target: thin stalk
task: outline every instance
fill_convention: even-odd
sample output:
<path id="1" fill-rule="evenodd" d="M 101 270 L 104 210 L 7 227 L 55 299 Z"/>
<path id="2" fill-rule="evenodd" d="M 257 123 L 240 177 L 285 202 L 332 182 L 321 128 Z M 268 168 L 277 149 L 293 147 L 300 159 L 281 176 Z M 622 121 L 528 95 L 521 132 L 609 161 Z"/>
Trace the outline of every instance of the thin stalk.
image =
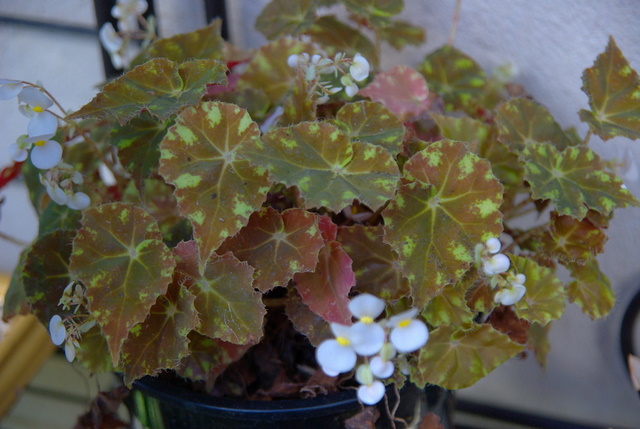
<path id="1" fill-rule="evenodd" d="M 587 146 L 593 133 L 591 129 L 590 128 L 582 143 L 583 146 Z"/>
<path id="2" fill-rule="evenodd" d="M 29 244 L 9 235 L 6 234 L 2 232 L 0 232 L 0 239 L 4 240 L 21 247 L 27 247 Z"/>
<path id="3" fill-rule="evenodd" d="M 461 6 L 462 0 L 456 0 L 456 4 L 455 6 L 453 18 L 448 41 L 448 44 L 452 46 L 454 43 L 460 17 Z"/>
<path id="4" fill-rule="evenodd" d="M 510 251 L 516 246 L 530 238 L 540 232 L 546 231 L 548 227 L 548 224 L 543 224 L 529 230 L 514 238 L 513 242 L 509 244 L 501 250 L 501 253 L 505 253 Z"/>

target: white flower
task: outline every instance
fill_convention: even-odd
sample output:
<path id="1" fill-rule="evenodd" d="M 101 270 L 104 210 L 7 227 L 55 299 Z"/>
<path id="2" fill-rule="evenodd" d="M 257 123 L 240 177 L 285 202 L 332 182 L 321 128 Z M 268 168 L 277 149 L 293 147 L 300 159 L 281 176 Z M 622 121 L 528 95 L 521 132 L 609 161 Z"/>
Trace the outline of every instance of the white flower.
<path id="1" fill-rule="evenodd" d="M 500 251 L 501 247 L 501 243 L 499 239 L 497 238 L 491 238 L 486 241 L 485 245 L 488 251 L 492 254 L 494 254 Z"/>
<path id="2" fill-rule="evenodd" d="M 336 338 L 323 341 L 316 350 L 316 360 L 326 374 L 332 376 L 352 370 L 355 365 L 357 360 L 357 356 L 352 346 L 352 339 L 351 326 L 344 325 L 336 323 L 331 323 L 331 329 Z"/>
<path id="3" fill-rule="evenodd" d="M 51 113 L 46 110 L 53 105 L 53 101 L 39 89 L 34 87 L 27 87 L 22 89 L 18 96 L 19 102 L 23 103 L 18 107 L 21 113 L 30 119 L 28 126 L 28 137 L 41 137 L 41 140 L 46 140 L 54 136 L 58 126 L 57 118 Z"/>
<path id="4" fill-rule="evenodd" d="M 28 151 L 31 147 L 33 143 L 24 141 L 28 139 L 26 135 L 21 135 L 23 136 L 19 136 L 15 143 L 13 143 L 8 147 L 10 157 L 17 162 L 21 162 L 25 161 L 28 157 Z"/>
<path id="5" fill-rule="evenodd" d="M 371 359 L 370 364 L 370 368 L 373 375 L 381 379 L 387 378 L 391 376 L 395 370 L 393 363 L 389 360 L 383 360 L 383 358 L 379 356 L 376 356 Z"/>
<path id="6" fill-rule="evenodd" d="M 371 323 L 382 314 L 386 306 L 385 301 L 372 295 L 367 293 L 363 293 L 350 300 L 348 307 L 352 315 L 364 323 Z"/>
<path id="7" fill-rule="evenodd" d="M 345 91 L 346 94 L 350 97 L 352 97 L 356 95 L 359 89 L 357 85 L 352 80 L 349 76 L 342 76 L 341 78 L 341 82 L 344 87 Z"/>
<path id="8" fill-rule="evenodd" d="M 46 192 L 53 201 L 59 205 L 66 205 L 68 200 L 69 196 L 57 183 L 53 183 L 47 182 L 45 185 Z"/>
<path id="9" fill-rule="evenodd" d="M 66 205 L 70 208 L 76 210 L 81 210 L 89 206 L 91 201 L 89 196 L 83 192 L 77 192 L 67 199 Z"/>
<path id="10" fill-rule="evenodd" d="M 58 142 L 51 140 L 44 141 L 43 139 L 38 141 L 34 142 L 34 146 L 31 150 L 30 159 L 34 166 L 40 169 L 50 169 L 59 163 L 62 158 L 62 147 Z"/>
<path id="11" fill-rule="evenodd" d="M 518 302 L 523 297 L 526 292 L 526 287 L 521 284 L 513 284 L 499 291 L 498 291 L 494 297 L 494 301 L 503 305 L 507 306 L 512 305 Z"/>
<path id="12" fill-rule="evenodd" d="M 148 5 L 146 0 L 118 0 L 115 6 L 111 10 L 111 15 L 119 20 L 127 19 L 132 16 L 135 17 L 142 14 L 147 11 Z"/>
<path id="13" fill-rule="evenodd" d="M 49 331 L 51 338 L 54 345 L 59 346 L 65 341 L 66 335 L 66 329 L 62 320 L 59 315 L 54 315 L 50 320 L 49 327 Z"/>
<path id="14" fill-rule="evenodd" d="M 74 362 L 73 361 L 75 358 L 75 353 L 76 346 L 80 346 L 79 345 L 75 339 L 70 339 L 65 342 L 64 350 L 66 359 L 70 362 Z"/>
<path id="15" fill-rule="evenodd" d="M 13 80 L 7 79 L 0 79 L 0 100 L 8 100 L 13 98 L 17 96 L 23 90 L 24 84 L 20 81 Z"/>
<path id="16" fill-rule="evenodd" d="M 102 45 L 106 51 L 110 54 L 117 53 L 122 47 L 124 42 L 122 38 L 118 34 L 110 22 L 105 22 L 102 26 L 99 31 L 99 39 Z"/>
<path id="17" fill-rule="evenodd" d="M 353 61 L 350 67 L 349 72 L 352 77 L 356 82 L 360 82 L 368 77 L 370 69 L 370 66 L 367 60 L 358 52 L 353 59 Z"/>
<path id="18" fill-rule="evenodd" d="M 358 388 L 357 395 L 361 402 L 367 405 L 373 405 L 379 402 L 384 396 L 385 392 L 385 388 L 382 382 L 375 380 L 373 374 L 371 366 L 366 364 L 358 366 L 355 376 L 356 380 L 362 385 Z"/>
<path id="19" fill-rule="evenodd" d="M 297 68 L 299 64 L 299 57 L 297 54 L 293 54 L 289 56 L 287 60 L 287 65 L 292 68 Z"/>
<path id="20" fill-rule="evenodd" d="M 415 318 L 418 313 L 418 309 L 411 309 L 394 316 L 389 319 L 389 325 L 393 328 L 389 337 L 391 342 L 400 353 L 410 353 L 424 346 L 428 340 L 429 336 L 429 332 L 427 326 L 421 321 Z"/>
<path id="21" fill-rule="evenodd" d="M 483 267 L 484 272 L 488 275 L 492 275 L 499 274 L 505 272 L 509 269 L 510 264 L 510 260 L 506 255 L 500 254 L 495 254 L 490 258 L 484 260 Z"/>
<path id="22" fill-rule="evenodd" d="M 377 353 L 382 348 L 385 338 L 385 334 L 384 330 L 379 324 L 375 323 L 375 319 L 384 311 L 385 305 L 384 301 L 370 294 L 365 293 L 357 296 L 350 301 L 348 307 L 354 317 L 358 318 L 358 322 L 351 327 L 351 336 L 352 345 L 357 354 L 364 356 L 370 356 Z"/>
<path id="23" fill-rule="evenodd" d="M 380 381 L 376 380 L 369 385 L 362 385 L 358 388 L 357 392 L 357 396 L 361 402 L 367 405 L 375 405 L 384 397 L 385 393 L 385 389 L 384 384 Z"/>

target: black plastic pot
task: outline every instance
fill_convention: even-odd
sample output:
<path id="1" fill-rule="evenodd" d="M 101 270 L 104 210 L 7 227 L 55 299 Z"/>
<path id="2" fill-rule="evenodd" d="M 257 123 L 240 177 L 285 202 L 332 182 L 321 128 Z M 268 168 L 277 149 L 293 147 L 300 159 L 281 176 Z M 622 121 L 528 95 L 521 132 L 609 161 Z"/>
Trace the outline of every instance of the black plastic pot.
<path id="1" fill-rule="evenodd" d="M 362 411 L 364 407 L 356 400 L 355 391 L 340 392 L 308 399 L 268 401 L 253 401 L 225 398 L 217 398 L 182 387 L 157 378 L 146 377 L 135 382 L 131 397 L 133 413 L 138 421 L 145 427 L 151 429 L 256 428 L 288 428 L 319 429 L 343 428 L 347 420 Z M 433 386 L 421 391 L 408 383 L 401 391 L 401 400 L 396 415 L 410 421 L 433 412 L 440 416 L 444 428 L 452 428 L 451 417 L 453 406 L 453 396 L 449 391 Z M 382 428 L 391 427 L 384 404 L 380 403 L 379 408 L 381 416 L 377 423 L 377 427 Z M 388 389 L 389 404 L 391 408 L 397 400 L 394 396 L 393 389 Z"/>

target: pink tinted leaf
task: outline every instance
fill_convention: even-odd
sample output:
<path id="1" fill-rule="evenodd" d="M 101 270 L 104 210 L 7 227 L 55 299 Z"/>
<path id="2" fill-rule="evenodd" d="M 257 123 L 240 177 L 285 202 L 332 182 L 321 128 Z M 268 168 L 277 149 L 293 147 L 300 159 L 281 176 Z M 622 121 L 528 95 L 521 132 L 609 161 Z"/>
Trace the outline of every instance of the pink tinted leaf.
<path id="1" fill-rule="evenodd" d="M 426 81 L 420 73 L 413 69 L 407 66 L 399 65 L 389 71 L 378 74 L 371 84 L 359 91 L 360 95 L 368 97 L 375 101 L 380 102 L 397 116 L 404 121 L 421 114 L 427 111 L 430 107 L 429 92 Z"/>
<path id="2" fill-rule="evenodd" d="M 348 308 L 348 295 L 351 287 L 355 285 L 355 275 L 351 267 L 352 261 L 338 242 L 334 241 L 326 244 L 319 254 L 319 260 L 315 271 L 311 273 L 299 273 L 294 276 L 297 290 L 305 304 L 314 312 L 327 321 L 347 324 L 351 324 L 351 314 Z"/>

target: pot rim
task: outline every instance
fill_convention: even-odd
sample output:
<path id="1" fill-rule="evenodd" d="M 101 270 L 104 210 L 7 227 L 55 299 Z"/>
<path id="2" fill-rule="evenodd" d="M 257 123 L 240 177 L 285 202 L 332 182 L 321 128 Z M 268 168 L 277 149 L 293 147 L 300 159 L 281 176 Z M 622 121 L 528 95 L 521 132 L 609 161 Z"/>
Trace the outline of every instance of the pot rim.
<path id="1" fill-rule="evenodd" d="M 138 390 L 160 401 L 172 403 L 179 407 L 219 416 L 224 415 L 239 417 L 244 416 L 252 420 L 263 416 L 269 420 L 278 419 L 289 419 L 307 416 L 311 413 L 316 416 L 332 414 L 343 411 L 352 410 L 359 405 L 356 395 L 355 389 L 322 395 L 306 399 L 286 399 L 269 401 L 238 399 L 240 398 L 221 398 L 194 391 L 182 386 L 172 384 L 157 377 L 146 376 L 134 382 L 134 390 Z"/>

